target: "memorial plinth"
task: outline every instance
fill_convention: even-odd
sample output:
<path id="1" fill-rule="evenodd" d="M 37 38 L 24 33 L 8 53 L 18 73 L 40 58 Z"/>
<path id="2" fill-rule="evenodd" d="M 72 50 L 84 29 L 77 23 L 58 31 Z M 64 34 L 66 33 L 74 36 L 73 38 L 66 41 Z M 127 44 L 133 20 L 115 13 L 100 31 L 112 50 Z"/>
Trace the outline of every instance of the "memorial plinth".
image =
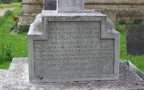
<path id="1" fill-rule="evenodd" d="M 119 75 L 119 55 L 118 51 L 119 47 L 119 33 L 115 31 L 113 26 L 107 19 L 106 15 L 97 12 L 89 11 L 85 11 L 81 9 L 76 11 L 75 9 L 71 10 L 71 5 L 68 4 L 71 2 L 67 3 L 66 7 L 70 6 L 68 10 L 63 10 L 63 8 L 58 9 L 58 11 L 53 11 L 43 10 L 42 13 L 37 16 L 35 21 L 32 23 L 28 34 L 29 42 L 29 65 L 30 81 L 34 83 L 58 82 L 73 81 L 97 80 L 113 80 L 118 79 Z M 59 0 L 59 2 L 62 1 L 66 1 L 64 0 Z M 67 0 L 70 1 L 74 1 L 72 0 Z M 80 2 L 76 2 L 74 3 L 78 3 Z M 61 6 L 61 4 L 57 6 Z"/>

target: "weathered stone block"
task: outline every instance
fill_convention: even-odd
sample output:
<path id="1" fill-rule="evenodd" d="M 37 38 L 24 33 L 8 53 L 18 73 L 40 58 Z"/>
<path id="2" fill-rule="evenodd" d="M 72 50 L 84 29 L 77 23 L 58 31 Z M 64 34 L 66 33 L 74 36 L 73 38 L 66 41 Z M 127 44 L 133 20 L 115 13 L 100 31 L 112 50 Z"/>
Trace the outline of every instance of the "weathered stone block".
<path id="1" fill-rule="evenodd" d="M 42 31 L 34 34 L 32 28 L 34 24 L 32 24 L 30 29 L 29 36 L 29 49 L 30 55 L 29 53 L 30 65 L 29 63 L 30 71 L 30 78 L 31 82 L 37 83 L 52 82 L 76 81 L 91 80 L 113 80 L 118 78 L 119 74 L 119 62 L 118 45 L 119 37 L 118 33 L 110 28 L 112 26 L 107 26 L 108 24 L 107 23 L 106 16 L 102 14 L 94 12 L 90 13 L 55 13 L 48 13 L 47 11 L 43 11 L 41 15 L 42 20 L 43 20 L 41 25 L 44 27 Z M 37 31 L 36 29 L 35 32 Z"/>

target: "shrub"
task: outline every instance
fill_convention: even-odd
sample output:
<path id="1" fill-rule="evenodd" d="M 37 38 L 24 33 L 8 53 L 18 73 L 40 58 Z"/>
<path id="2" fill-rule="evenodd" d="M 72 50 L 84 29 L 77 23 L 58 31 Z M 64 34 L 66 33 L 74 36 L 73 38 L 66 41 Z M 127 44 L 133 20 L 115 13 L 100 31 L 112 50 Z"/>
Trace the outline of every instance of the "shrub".
<path id="1" fill-rule="evenodd" d="M 22 2 L 22 0 L 12 0 L 12 2 Z"/>
<path id="2" fill-rule="evenodd" d="M 124 24 L 120 24 L 119 22 L 117 23 L 116 24 L 116 30 L 120 32 L 125 32 L 126 30 L 126 25 Z"/>
<path id="3" fill-rule="evenodd" d="M 13 57 L 12 52 L 12 48 L 11 44 L 5 44 L 3 42 L 0 46 L 1 46 L 0 51 L 0 62 L 2 63 L 7 61 L 11 61 Z"/>
<path id="4" fill-rule="evenodd" d="M 3 31 L 7 30 L 9 26 L 10 28 L 13 24 L 11 20 L 11 16 L 13 15 L 13 11 L 8 10 L 8 12 L 7 10 L 4 16 L 0 18 L 0 30 Z"/>
<path id="5" fill-rule="evenodd" d="M 21 2 L 23 0 L 0 0 L 0 3 L 8 4 L 12 2 Z"/>
<path id="6" fill-rule="evenodd" d="M 126 24 L 126 21 L 124 20 L 120 20 L 119 19 L 118 24 L 122 25 Z"/>
<path id="7" fill-rule="evenodd" d="M 120 32 L 124 32 L 129 29 L 131 29 L 132 30 L 138 28 L 136 29 L 143 28 L 144 26 L 144 21 L 141 19 L 136 19 L 134 20 L 130 20 L 126 22 L 123 20 L 118 21 L 116 24 L 116 30 L 118 30 Z"/>
<path id="8" fill-rule="evenodd" d="M 27 32 L 29 29 L 29 25 L 20 25 L 18 26 L 19 32 Z"/>
<path id="9" fill-rule="evenodd" d="M 1 3 L 7 3 L 7 4 L 11 2 L 11 0 L 0 0 Z"/>
<path id="10" fill-rule="evenodd" d="M 9 10 L 6 11 L 4 16 L 6 17 L 12 15 L 13 13 L 13 11 Z"/>

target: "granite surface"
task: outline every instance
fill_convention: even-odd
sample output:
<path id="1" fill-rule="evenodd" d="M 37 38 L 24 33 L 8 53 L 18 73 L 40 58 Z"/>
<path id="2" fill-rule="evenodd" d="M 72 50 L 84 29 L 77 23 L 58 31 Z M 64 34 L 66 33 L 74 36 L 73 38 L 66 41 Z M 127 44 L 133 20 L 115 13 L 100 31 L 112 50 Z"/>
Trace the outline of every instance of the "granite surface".
<path id="1" fill-rule="evenodd" d="M 102 14 L 97 12 L 69 13 L 58 13 L 42 12 L 42 13 L 38 15 L 33 23 L 32 23 L 28 33 L 29 55 L 30 65 L 29 63 L 30 73 L 29 71 L 30 77 L 30 81 L 34 83 L 51 82 L 61 82 L 79 80 L 79 81 L 88 80 L 113 80 L 118 78 L 119 74 L 118 75 L 119 69 L 119 33 L 115 30 L 113 26 L 110 22 L 108 23 L 106 16 Z M 40 34 L 34 34 L 41 30 Z M 42 19 L 43 20 L 39 21 L 38 20 Z M 44 37 L 46 38 L 41 38 Z"/>
<path id="2" fill-rule="evenodd" d="M 101 80 L 95 81 L 95 80 L 79 82 L 79 81 L 70 82 L 60 83 L 48 83 L 44 85 L 33 84 L 29 83 L 28 68 L 28 62 L 27 58 L 14 58 L 11 64 L 9 69 L 7 70 L 0 70 L 0 90 L 144 90 L 144 82 L 138 75 L 135 71 L 129 64 L 125 63 L 121 63 L 120 66 L 120 76 L 118 80 L 115 80 L 111 81 L 107 80 L 99 81 Z"/>

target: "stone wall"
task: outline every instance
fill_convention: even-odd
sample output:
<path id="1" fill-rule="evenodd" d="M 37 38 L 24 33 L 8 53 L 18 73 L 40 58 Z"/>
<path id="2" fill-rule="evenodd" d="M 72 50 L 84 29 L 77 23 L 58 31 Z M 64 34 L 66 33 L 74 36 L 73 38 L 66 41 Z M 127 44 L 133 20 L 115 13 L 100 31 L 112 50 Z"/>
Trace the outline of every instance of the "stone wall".
<path id="1" fill-rule="evenodd" d="M 101 12 L 106 14 L 114 21 L 121 19 L 144 19 L 144 0 L 87 0 L 85 6 L 86 9 L 94 9 Z M 20 18 L 20 23 L 18 24 L 30 24 L 34 18 L 35 15 L 41 11 L 42 7 L 43 3 L 42 5 L 43 0 L 23 0 L 22 4 L 23 10 L 23 14 Z"/>
<path id="2" fill-rule="evenodd" d="M 27 25 L 31 24 L 36 14 L 37 15 L 42 9 L 43 3 L 42 5 L 43 0 L 23 0 L 22 3 L 22 13 L 23 13 L 21 17 L 20 15 L 20 20 L 19 25 Z"/>
<path id="3" fill-rule="evenodd" d="M 85 7 L 88 9 L 94 9 L 102 12 L 107 14 L 107 15 L 113 19 L 113 21 L 117 21 L 116 20 L 128 18 L 129 19 L 144 19 L 144 0 L 87 0 Z"/>

